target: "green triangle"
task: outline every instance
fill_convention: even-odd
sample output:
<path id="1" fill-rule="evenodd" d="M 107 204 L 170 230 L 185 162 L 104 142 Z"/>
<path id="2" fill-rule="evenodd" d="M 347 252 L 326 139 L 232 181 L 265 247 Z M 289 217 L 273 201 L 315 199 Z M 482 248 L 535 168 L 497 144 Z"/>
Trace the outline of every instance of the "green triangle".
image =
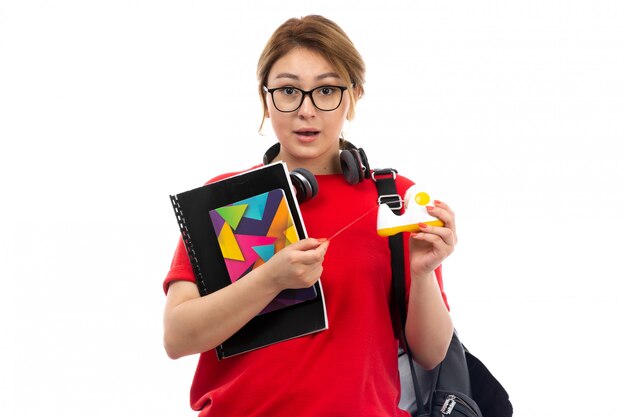
<path id="1" fill-rule="evenodd" d="M 248 205 L 246 204 L 240 204 L 242 205 L 227 206 L 216 209 L 217 212 L 226 222 L 233 230 L 236 230 L 241 220 Z"/>

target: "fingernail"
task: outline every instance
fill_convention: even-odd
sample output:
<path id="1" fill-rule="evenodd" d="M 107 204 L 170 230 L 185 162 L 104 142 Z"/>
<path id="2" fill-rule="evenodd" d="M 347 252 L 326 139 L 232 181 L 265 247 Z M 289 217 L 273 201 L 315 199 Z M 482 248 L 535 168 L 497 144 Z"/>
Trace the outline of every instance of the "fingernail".
<path id="1" fill-rule="evenodd" d="M 426 206 L 426 209 L 429 211 L 433 210 L 435 208 L 432 206 Z"/>
<path id="2" fill-rule="evenodd" d="M 434 200 L 434 204 L 438 205 L 441 204 L 441 201 L 437 200 Z"/>
<path id="3" fill-rule="evenodd" d="M 418 223 L 418 225 L 420 228 L 421 229 L 427 228 L 428 226 L 427 224 L 423 223 Z"/>
<path id="4" fill-rule="evenodd" d="M 318 241 L 318 242 L 322 243 L 328 241 L 328 239 L 326 238 L 321 238 L 317 239 Z"/>

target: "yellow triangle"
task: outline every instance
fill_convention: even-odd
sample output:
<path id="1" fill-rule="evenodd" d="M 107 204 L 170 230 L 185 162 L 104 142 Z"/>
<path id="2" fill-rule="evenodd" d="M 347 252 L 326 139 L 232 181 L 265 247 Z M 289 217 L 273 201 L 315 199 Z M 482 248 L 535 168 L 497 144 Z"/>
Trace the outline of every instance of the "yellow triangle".
<path id="1" fill-rule="evenodd" d="M 287 241 L 286 245 L 288 245 L 295 242 L 299 240 L 299 239 L 296 228 L 293 225 L 287 229 L 284 233 Z"/>
<path id="2" fill-rule="evenodd" d="M 239 247 L 235 237 L 232 230 L 228 225 L 229 224 L 224 224 L 220 233 L 218 237 L 218 242 L 222 252 L 223 257 L 227 259 L 231 259 L 236 260 L 243 261 L 244 257 Z"/>

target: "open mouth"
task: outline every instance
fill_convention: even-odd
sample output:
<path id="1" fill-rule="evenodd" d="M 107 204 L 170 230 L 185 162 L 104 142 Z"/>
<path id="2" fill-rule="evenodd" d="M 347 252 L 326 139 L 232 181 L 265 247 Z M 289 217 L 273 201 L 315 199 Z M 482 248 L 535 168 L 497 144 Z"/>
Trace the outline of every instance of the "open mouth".
<path id="1" fill-rule="evenodd" d="M 310 137 L 317 135 L 320 132 L 316 130 L 312 130 L 306 129 L 308 130 L 301 130 L 295 131 L 296 134 L 301 136 Z"/>
<path id="2" fill-rule="evenodd" d="M 320 131 L 312 128 L 304 128 L 294 131 L 294 132 L 301 142 L 302 141 L 307 142 L 314 141 L 320 133 Z"/>

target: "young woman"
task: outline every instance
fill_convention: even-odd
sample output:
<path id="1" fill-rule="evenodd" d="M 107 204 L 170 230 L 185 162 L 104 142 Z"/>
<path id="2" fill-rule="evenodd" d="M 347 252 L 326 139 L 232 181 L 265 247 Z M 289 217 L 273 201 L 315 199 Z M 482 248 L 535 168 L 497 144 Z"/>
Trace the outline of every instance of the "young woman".
<path id="1" fill-rule="evenodd" d="M 343 30 L 333 22 L 318 15 L 288 20 L 275 31 L 261 55 L 258 66 L 259 91 L 263 105 L 265 119 L 269 119 L 281 147 L 273 160 L 285 161 L 289 169 L 306 168 L 315 175 L 319 186 L 318 196 L 300 206 L 310 238 L 290 245 L 277 253 L 266 263 L 231 285 L 201 298 L 184 248 L 180 242 L 164 286 L 167 296 L 164 319 L 164 345 L 171 358 L 201 353 L 191 390 L 191 406 L 203 416 L 312 416 L 407 416 L 397 407 L 400 394 L 397 364 L 397 344 L 389 312 L 391 299 L 391 262 L 387 240 L 376 235 L 376 215 L 367 216 L 330 241 L 325 239 L 372 207 L 378 197 L 375 184 L 369 179 L 350 185 L 341 173 L 340 149 L 343 121 L 353 118 L 356 101 L 362 96 L 365 67 L 361 57 Z M 443 227 L 426 227 L 406 237 L 408 315 L 405 332 L 414 357 L 427 369 L 436 366 L 445 356 L 453 329 L 441 283 L 440 264 L 453 251 L 456 241 L 454 213 L 445 203 L 437 202 L 428 210 L 445 223 Z M 283 289 L 308 287 L 322 278 L 330 329 L 218 361 L 213 349 L 254 317 Z M 402 195 L 412 183 L 405 177 L 397 176 L 398 192 Z"/>

